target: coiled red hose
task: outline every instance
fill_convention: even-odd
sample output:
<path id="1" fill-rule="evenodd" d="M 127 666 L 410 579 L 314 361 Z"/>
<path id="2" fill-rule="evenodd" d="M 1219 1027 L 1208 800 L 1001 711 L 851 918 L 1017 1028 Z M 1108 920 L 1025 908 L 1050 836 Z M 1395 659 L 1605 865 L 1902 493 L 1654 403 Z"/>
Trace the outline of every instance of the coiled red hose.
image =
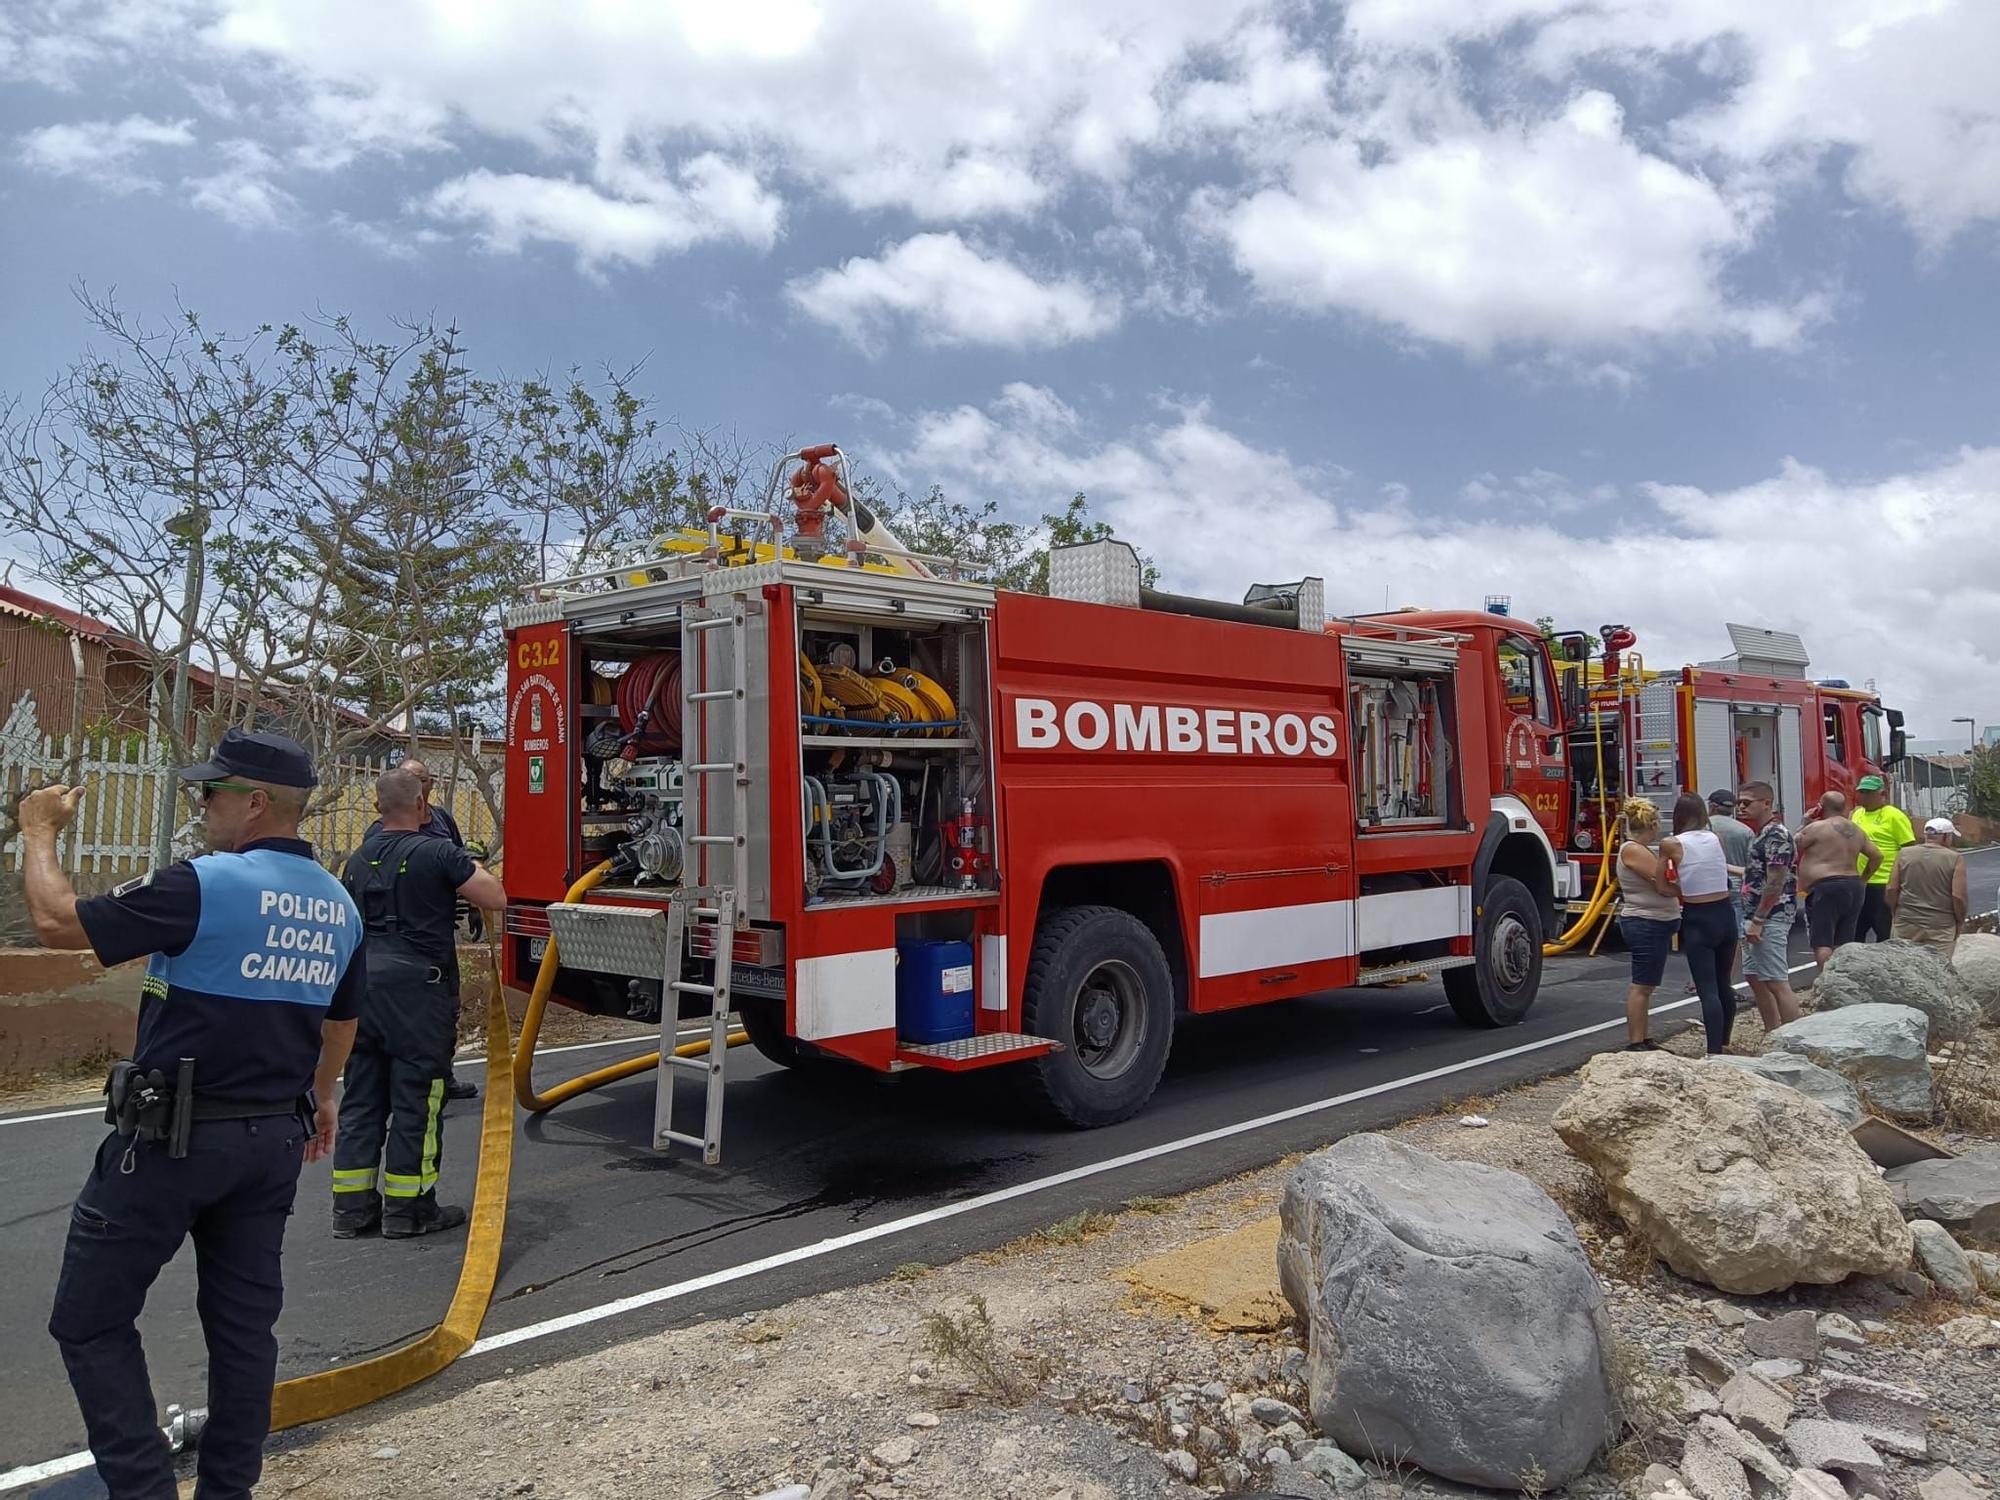
<path id="1" fill-rule="evenodd" d="M 617 682 L 616 701 L 621 732 L 632 734 L 645 714 L 645 729 L 627 749 L 627 754 L 652 756 L 679 752 L 682 740 L 682 697 L 680 653 L 665 650 L 636 659 Z"/>

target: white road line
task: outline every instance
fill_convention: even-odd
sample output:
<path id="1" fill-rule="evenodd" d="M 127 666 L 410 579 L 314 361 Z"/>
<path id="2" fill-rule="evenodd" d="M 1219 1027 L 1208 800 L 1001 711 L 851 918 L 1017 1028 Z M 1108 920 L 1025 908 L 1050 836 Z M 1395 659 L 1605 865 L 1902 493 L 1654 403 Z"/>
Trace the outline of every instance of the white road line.
<path id="1" fill-rule="evenodd" d="M 102 1120 L 104 1113 L 104 1105 L 39 1114 L 0 1118 L 0 1126 L 24 1124 L 94 1115 Z"/>
<path id="2" fill-rule="evenodd" d="M 41 1463 L 14 1469 L 0 1476 L 0 1491 L 24 1487 L 92 1467 L 94 1463 L 91 1453 L 87 1450 Z"/>
<path id="3" fill-rule="evenodd" d="M 464 1358 L 484 1355 L 781 1268 L 791 1266 L 1007 1202 L 1212 1143 L 1573 1041 L 1625 1025 L 1622 1016 L 1528 1043 L 1200 1133 L 867 1228 L 480 1339 L 465 1351 Z M 0 1493 L 91 1466 L 91 1457 L 86 1451 L 0 1474 Z M 1691 997 L 1656 1006 L 1651 1013 L 1657 1015 L 1699 1004 Z M 1789 968 L 1790 975 L 1816 967 L 1810 963 Z"/>
<path id="4" fill-rule="evenodd" d="M 635 1045 L 643 1046 L 656 1044 L 654 1039 L 643 1035 L 536 1049 L 539 1058 L 586 1050 L 618 1046 Z M 0 1117 L 0 1126 L 20 1125 L 42 1121 L 91 1116 L 103 1117 L 103 1105 L 85 1107 L 32 1115 Z M 454 1064 L 484 1062 L 484 1054 L 472 1054 L 454 1059 Z M 704 1026 L 697 1029 L 684 1031 L 679 1034 L 688 1037 L 705 1037 L 709 1029 Z"/>
<path id="5" fill-rule="evenodd" d="M 674 1302 L 692 1294 L 783 1268 L 825 1256 L 917 1229 L 1009 1202 L 1104 1174 L 1176 1154 L 1279 1124 L 1340 1108 L 1344 1104 L 1352 1104 L 1444 1078 L 1535 1052 L 1624 1026 L 1624 1015 L 1612 1020 L 1605 1020 L 1535 1042 L 1529 1042 L 1473 1058 L 1382 1082 L 1305 1104 L 1229 1124 L 1118 1156 L 1114 1156 L 1029 1182 L 1016 1182 L 1012 1188 L 1000 1188 L 971 1198 L 879 1224 L 809 1244 L 718 1270 L 646 1292 L 640 1292 L 560 1316 L 483 1338 L 467 1349 L 462 1358 L 470 1358 L 557 1334 L 663 1302 Z M 1700 1000 L 1689 998 L 1654 1007 L 1653 1015 L 1700 1004 Z M 1812 964 L 1802 964 L 1801 968 L 1812 968 Z"/>

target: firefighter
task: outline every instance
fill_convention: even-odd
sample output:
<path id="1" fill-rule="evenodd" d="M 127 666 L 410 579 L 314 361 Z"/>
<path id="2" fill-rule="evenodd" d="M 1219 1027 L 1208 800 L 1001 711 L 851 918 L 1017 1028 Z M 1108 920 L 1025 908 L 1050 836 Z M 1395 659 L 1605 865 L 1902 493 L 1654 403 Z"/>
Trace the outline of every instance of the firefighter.
<path id="1" fill-rule="evenodd" d="M 173 1458 L 159 1426 L 136 1321 L 156 1276 L 190 1235 L 196 1246 L 197 1307 L 209 1355 L 208 1416 L 199 1447 L 198 1492 L 205 1497 L 249 1497 L 260 1475 L 277 1360 L 274 1328 L 282 1306 L 282 1242 L 302 1163 L 322 1159 L 335 1143 L 334 1085 L 353 1038 L 364 971 L 362 922 L 345 889 L 317 863 L 297 827 L 316 777 L 307 751 L 283 735 L 227 730 L 210 760 L 178 773 L 198 799 L 211 854 L 162 868 L 100 896 L 78 899 L 56 861 L 56 836 L 75 814 L 83 788 L 44 787 L 20 804 L 28 908 L 45 947 L 90 948 L 107 967 L 148 954 L 133 1061 L 115 1064 L 106 1086 L 117 1131 L 107 1136 L 73 1208 L 50 1324 L 82 1411 L 99 1475 L 113 1500 L 174 1496 Z"/>
<path id="2" fill-rule="evenodd" d="M 445 839 L 462 848 L 468 847 L 448 806 L 433 802 L 434 777 L 426 762 L 407 755 L 396 767 L 417 776 L 424 804 L 420 813 L 419 830 L 431 836 Z M 458 1079 L 449 1064 L 446 1071 L 446 1099 L 461 1100 L 477 1097 L 478 1087 L 470 1081 Z M 451 986 L 455 995 L 460 987 L 454 943 L 450 973 Z M 379 820 L 366 831 L 371 834 L 379 830 L 381 826 Z M 485 851 L 483 847 L 476 853 L 483 859 Z M 476 942 L 480 934 L 476 930 L 472 934 Z"/>
<path id="3" fill-rule="evenodd" d="M 371 963 L 354 1050 L 347 1063 L 333 1176 L 333 1234 L 343 1240 L 378 1230 L 387 1238 L 405 1238 L 452 1229 L 467 1221 L 464 1209 L 435 1203 L 446 1077 L 455 1043 L 458 1006 L 453 958 L 455 897 L 492 909 L 504 901 L 501 884 L 456 844 L 423 831 L 425 807 L 420 780 L 405 768 L 383 773 L 375 787 L 380 823 L 349 861 L 341 878 L 360 909 L 369 940 Z"/>

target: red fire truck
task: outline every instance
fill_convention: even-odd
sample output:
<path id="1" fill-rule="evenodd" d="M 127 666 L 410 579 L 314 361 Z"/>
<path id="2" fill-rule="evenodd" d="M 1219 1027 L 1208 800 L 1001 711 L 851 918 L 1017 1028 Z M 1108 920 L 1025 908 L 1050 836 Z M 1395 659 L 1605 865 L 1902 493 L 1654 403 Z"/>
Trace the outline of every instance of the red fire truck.
<path id="1" fill-rule="evenodd" d="M 1519 1022 L 1537 997 L 1544 942 L 1578 879 L 1562 848 L 1568 817 L 1563 705 L 1552 693 L 1522 714 L 1508 705 L 1502 656 L 1529 658 L 1546 685 L 1554 668 L 1537 633 L 1494 614 L 1326 620 L 1319 580 L 1257 590 L 1240 606 L 1145 589 L 1131 549 L 1111 541 L 1056 552 L 1047 597 L 994 591 L 948 561 L 905 553 L 848 490 L 838 449 L 791 454 L 774 474 L 765 512 L 715 511 L 707 537 L 670 538 L 645 558 L 543 585 L 509 619 L 505 977 L 569 1007 L 659 1021 L 663 1043 L 653 1141 L 719 1154 L 726 1032 L 735 1015 L 763 1055 L 791 1067 L 838 1059 L 880 1070 L 1011 1066 L 1040 1111 L 1075 1126 L 1103 1126 L 1141 1109 L 1163 1073 L 1177 1018 L 1438 971 L 1462 1019 L 1486 1027 Z M 671 1084 L 684 1066 L 704 1081 L 700 1128 L 677 1125 Z M 709 1020 L 707 1056 L 674 1058 L 673 1043 L 686 1014 Z"/>
<path id="2" fill-rule="evenodd" d="M 1661 671 L 1649 670 L 1637 654 L 1637 635 L 1626 626 L 1605 626 L 1597 633 L 1602 655 L 1592 660 L 1592 641 L 1579 633 L 1557 638 L 1569 709 L 1568 759 L 1574 821 L 1566 845 L 1581 868 L 1594 877 L 1605 836 L 1625 796 L 1647 796 L 1666 812 L 1683 789 L 1702 793 L 1761 780 L 1774 786 L 1783 818 L 1794 826 L 1815 815 L 1820 794 L 1832 789 L 1853 797 L 1860 776 L 1880 773 L 1903 757 L 1903 714 L 1882 705 L 1876 695 L 1836 680 L 1813 681 L 1802 676 L 1810 662 L 1798 635 L 1745 625 L 1727 625 L 1735 649 L 1731 658 Z"/>

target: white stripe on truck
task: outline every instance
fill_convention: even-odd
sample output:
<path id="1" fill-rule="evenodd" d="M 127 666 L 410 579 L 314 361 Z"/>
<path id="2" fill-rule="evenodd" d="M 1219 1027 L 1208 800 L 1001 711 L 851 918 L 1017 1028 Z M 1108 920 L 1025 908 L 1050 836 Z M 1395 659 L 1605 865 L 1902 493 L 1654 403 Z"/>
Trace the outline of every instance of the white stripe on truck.
<path id="1" fill-rule="evenodd" d="M 1316 902 L 1201 915 L 1198 975 L 1209 978 L 1336 959 L 1417 942 L 1471 935 L 1473 924 L 1470 888 L 1453 886 L 1366 895 L 1355 901 Z"/>

